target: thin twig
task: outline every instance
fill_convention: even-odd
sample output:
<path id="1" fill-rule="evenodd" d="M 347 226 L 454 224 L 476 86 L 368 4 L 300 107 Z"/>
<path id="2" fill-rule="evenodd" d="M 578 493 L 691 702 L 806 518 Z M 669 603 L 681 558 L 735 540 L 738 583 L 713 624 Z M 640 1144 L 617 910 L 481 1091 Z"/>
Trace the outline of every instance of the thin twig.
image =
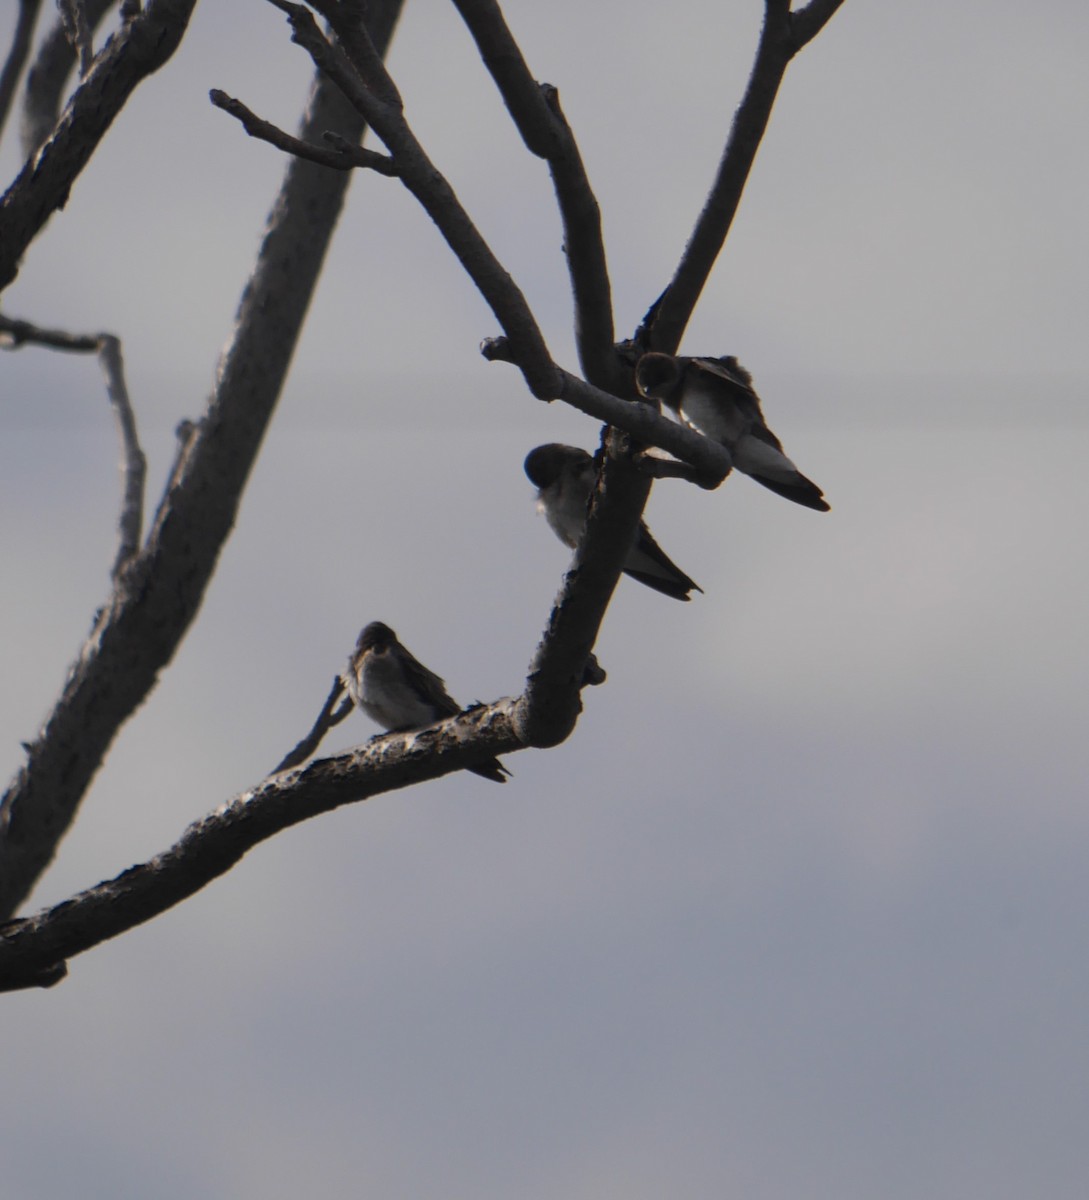
<path id="1" fill-rule="evenodd" d="M 793 13 L 791 21 L 795 52 L 799 50 L 820 32 L 842 4 L 844 0 L 811 0 L 808 4 Z"/>
<path id="2" fill-rule="evenodd" d="M 0 75 L 0 134 L 5 128 L 13 97 L 28 56 L 40 7 L 41 0 L 20 0 L 19 12 L 9 52 Z"/>
<path id="3" fill-rule="evenodd" d="M 381 174 L 389 176 L 396 176 L 396 167 L 388 156 L 354 145 L 335 133 L 324 131 L 323 136 L 330 146 L 321 146 L 295 137 L 255 114 L 242 103 L 218 89 L 212 89 L 209 94 L 211 103 L 237 119 L 249 135 L 306 160 L 338 170 L 349 170 L 361 167 L 372 169 Z"/>
<path id="4" fill-rule="evenodd" d="M 351 712 L 354 706 L 351 698 L 344 698 L 345 684 L 342 675 L 337 675 L 325 702 L 312 728 L 280 762 L 274 769 L 272 774 L 298 766 L 313 754 L 327 732 L 345 719 Z"/>
<path id="5" fill-rule="evenodd" d="M 0 347 L 7 349 L 17 349 L 25 345 L 38 345 L 65 351 L 82 353 L 97 352 L 99 348 L 100 335 L 75 335 L 62 331 L 42 328 L 26 321 L 4 317 L 0 313 Z"/>
<path id="6" fill-rule="evenodd" d="M 67 106 L 49 141 L 29 160 L 0 202 L 0 290 L 16 278 L 23 253 L 55 210 L 64 206 L 74 183 L 136 86 L 170 58 L 185 33 L 196 0 L 151 0 L 146 9 L 109 40 Z"/>
<path id="7" fill-rule="evenodd" d="M 342 43 L 330 44 L 308 10 L 284 0 L 268 0 L 288 14 L 293 40 L 309 52 L 316 66 L 332 79 L 385 145 L 398 169 L 400 180 L 425 209 L 499 321 L 511 345 L 513 357 L 533 394 L 541 399 L 556 395 L 557 373 L 540 330 L 524 296 L 472 222 L 447 180 L 428 158 L 397 105 L 386 101 L 365 83 L 358 64 L 351 62 Z"/>
<path id="8" fill-rule="evenodd" d="M 825 24 L 843 0 L 816 0 L 792 18 L 789 0 L 765 0 L 765 17 L 750 78 L 744 97 L 736 111 L 713 184 L 679 264 L 658 308 L 650 333 L 650 349 L 675 353 L 700 295 L 725 240 L 737 210 L 780 85 L 791 58 Z M 800 21 L 801 33 L 791 27 Z"/>
<path id="9" fill-rule="evenodd" d="M 28 345 L 36 345 L 69 352 L 96 353 L 106 381 L 107 392 L 115 417 L 121 445 L 122 500 L 119 521 L 118 549 L 110 574 L 114 579 L 138 551 L 141 537 L 146 473 L 146 460 L 138 439 L 135 418 L 125 382 L 120 340 L 112 334 L 76 335 L 56 330 L 43 329 L 27 322 L 0 316 L 0 346 L 13 349 Z"/>
<path id="10" fill-rule="evenodd" d="M 613 352 L 614 331 L 610 285 L 598 203 L 590 185 L 576 141 L 560 107 L 558 90 L 550 85 L 537 84 L 495 0 L 454 0 L 528 150 L 549 163 L 564 231 L 564 245 L 574 300 L 576 338 L 582 372 L 590 383 L 623 396 L 631 381 Z"/>
<path id="11" fill-rule="evenodd" d="M 99 361 L 105 377 L 109 398 L 114 411 L 122 448 L 121 470 L 123 481 L 118 547 L 111 574 L 115 579 L 139 550 L 142 534 L 146 471 L 146 459 L 139 443 L 134 412 L 128 395 L 120 342 L 115 336 L 104 334 L 99 337 Z"/>

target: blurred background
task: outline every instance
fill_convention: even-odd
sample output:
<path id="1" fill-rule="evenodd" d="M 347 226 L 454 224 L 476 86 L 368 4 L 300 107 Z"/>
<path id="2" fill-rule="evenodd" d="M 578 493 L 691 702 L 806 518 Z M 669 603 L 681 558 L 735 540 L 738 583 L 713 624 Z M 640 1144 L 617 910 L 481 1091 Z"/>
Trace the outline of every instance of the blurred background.
<path id="1" fill-rule="evenodd" d="M 181 908 L 76 959 L 56 990 L 6 995 L 0 1145 L 6 1200 L 123 1197 L 654 1198 L 667 1194 L 778 1199 L 1080 1197 L 1089 1185 L 1089 874 L 1086 460 L 1089 12 L 1071 0 L 850 1 L 790 67 L 732 233 L 681 349 L 738 356 L 753 373 L 771 426 L 833 506 L 823 517 L 735 476 L 713 494 L 671 480 L 657 484 L 646 517 L 665 549 L 706 591 L 684 606 L 622 579 L 597 649 L 608 676 L 565 746 L 511 756 L 504 789 L 464 773 L 343 810 L 280 835 Z M 517 693 L 569 556 L 536 513 L 521 459 L 545 440 L 596 446 L 595 422 L 529 396 L 514 368 L 481 360 L 477 346 L 498 327 L 423 213 L 394 180 L 357 176 L 284 396 L 201 616 L 150 700 L 124 730 L 31 907 L 51 904 L 170 845 L 190 821 L 259 780 L 308 728 L 364 622 L 383 619 L 464 703 Z M 141 86 L 3 298 L 6 314 L 73 331 L 120 334 L 156 504 L 180 419 L 199 417 L 285 161 L 206 100 L 214 86 L 294 130 L 311 67 L 271 5 L 204 3 L 175 59 Z M 701 204 L 752 60 L 763 4 L 509 1 L 503 8 L 536 76 L 557 85 L 602 207 L 620 336 L 628 336 L 669 278 Z M 1 768 L 15 771 L 108 589 L 119 500 L 118 447 L 96 362 L 29 348 L 0 356 Z M 560 363 L 576 370 L 561 234 L 546 168 L 523 150 L 452 6 L 409 0 L 390 58 L 411 123 L 527 296 Z M 376 732 L 355 714 L 322 747 L 332 753 Z M 21 166 L 10 135 L 0 156 L 5 181 Z"/>

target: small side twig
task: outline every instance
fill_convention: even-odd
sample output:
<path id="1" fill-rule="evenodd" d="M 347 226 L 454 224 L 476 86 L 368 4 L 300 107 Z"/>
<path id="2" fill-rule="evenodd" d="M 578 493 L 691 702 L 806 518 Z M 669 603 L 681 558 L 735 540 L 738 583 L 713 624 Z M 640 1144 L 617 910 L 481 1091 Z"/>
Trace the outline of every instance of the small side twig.
<path id="1" fill-rule="evenodd" d="M 331 43 L 308 10 L 287 0 L 268 0 L 288 15 L 293 40 L 309 53 L 314 63 L 336 86 L 381 139 L 397 167 L 400 180 L 429 215 L 498 320 L 513 348 L 514 358 L 532 394 L 541 399 L 554 397 L 558 378 L 542 334 L 523 293 L 503 267 L 459 201 L 447 179 L 430 160 L 395 101 L 384 97 L 386 89 L 371 86 L 367 76 L 375 71 L 368 52 L 359 63 L 351 55 L 359 38 Z M 326 5 L 331 23 L 341 20 L 339 6 Z"/>
<path id="2" fill-rule="evenodd" d="M 357 168 L 368 168 L 387 176 L 395 176 L 397 171 L 394 162 L 386 155 L 363 148 L 332 132 L 322 134 L 329 146 L 320 146 L 293 136 L 265 119 L 259 117 L 241 102 L 219 89 L 211 89 L 209 96 L 211 103 L 237 119 L 249 135 L 296 156 L 336 170 L 349 170 Z"/>
<path id="3" fill-rule="evenodd" d="M 134 412 L 127 391 L 120 340 L 113 334 L 77 335 L 58 330 L 44 329 L 25 321 L 8 318 L 0 314 L 0 347 L 14 350 L 30 344 L 68 352 L 96 353 L 105 378 L 108 397 L 113 410 L 121 444 L 122 501 L 119 522 L 118 550 L 111 570 L 111 577 L 117 578 L 125 564 L 138 553 L 141 541 L 146 477 L 146 459 L 139 443 Z"/>
<path id="4" fill-rule="evenodd" d="M 62 331 L 42 328 L 30 322 L 6 317 L 0 314 L 0 347 L 11 350 L 27 345 L 37 345 L 65 351 L 82 353 L 97 352 L 100 340 L 98 335 L 75 335 Z"/>
<path id="5" fill-rule="evenodd" d="M 328 696 L 310 731 L 279 763 L 273 770 L 273 774 L 298 766 L 313 754 L 328 731 L 341 722 L 350 714 L 353 708 L 353 703 L 349 697 L 344 697 L 345 685 L 343 677 L 338 674 L 335 678 Z"/>
<path id="6" fill-rule="evenodd" d="M 736 110 L 715 179 L 675 273 L 661 300 L 650 331 L 650 349 L 674 354 L 729 231 L 767 125 L 782 79 L 793 56 L 822 29 L 843 0 L 814 0 L 796 14 L 791 13 L 789 0 L 765 0 L 765 17 L 750 78 L 743 99 Z"/>
<path id="7" fill-rule="evenodd" d="M 76 61 L 76 53 L 68 39 L 64 21 L 59 18 L 47 35 L 42 39 L 35 59 L 28 73 L 24 95 L 21 128 L 22 155 L 27 159 L 46 141 L 57 122 L 61 106 L 61 99 L 69 76 Z M 84 0 L 84 10 L 87 22 L 92 31 L 99 25 L 109 10 L 114 7 L 116 0 Z"/>
<path id="8" fill-rule="evenodd" d="M 119 338 L 105 333 L 99 337 L 98 358 L 106 380 L 107 392 L 114 412 L 122 449 L 121 469 L 123 481 L 118 546 L 111 574 L 115 579 L 127 563 L 138 553 L 141 544 L 146 476 L 146 458 L 139 443 L 134 412 L 130 400 L 124 375 L 124 367 Z"/>
<path id="9" fill-rule="evenodd" d="M 0 72 L 0 133 L 4 129 L 17 85 L 28 56 L 40 7 L 41 0 L 20 0 L 19 12 L 8 55 Z"/>

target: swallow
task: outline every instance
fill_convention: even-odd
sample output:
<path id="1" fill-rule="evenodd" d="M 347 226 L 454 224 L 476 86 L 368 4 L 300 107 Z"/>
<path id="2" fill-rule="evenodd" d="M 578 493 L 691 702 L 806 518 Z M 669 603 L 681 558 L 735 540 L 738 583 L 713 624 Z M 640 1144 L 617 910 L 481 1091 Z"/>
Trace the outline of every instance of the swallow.
<path id="1" fill-rule="evenodd" d="M 764 422 L 759 398 L 753 388 L 751 376 L 734 357 L 674 357 L 657 351 L 643 354 L 635 368 L 636 389 L 646 398 L 660 400 L 691 428 L 728 448 L 735 468 L 781 496 L 817 511 L 830 511 L 821 489 L 798 471 L 794 463 L 784 454 L 780 441 Z"/>
<path id="2" fill-rule="evenodd" d="M 581 448 L 553 443 L 536 447 L 525 457 L 524 470 L 529 479 L 538 489 L 538 510 L 544 514 L 549 525 L 564 544 L 573 549 L 577 547 L 585 527 L 590 497 L 596 483 L 596 469 L 592 456 Z M 688 601 L 692 590 L 702 592 L 701 588 L 672 562 L 655 541 L 644 522 L 640 521 L 638 535 L 625 561 L 624 573 L 651 588 L 679 600 Z"/>
<path id="3" fill-rule="evenodd" d="M 364 713 L 387 731 L 402 731 L 422 728 L 462 712 L 462 707 L 448 694 L 443 680 L 420 663 L 399 641 L 393 630 L 381 622 L 371 622 L 361 631 L 344 677 L 351 698 Z M 496 757 L 465 769 L 501 784 L 510 773 Z"/>

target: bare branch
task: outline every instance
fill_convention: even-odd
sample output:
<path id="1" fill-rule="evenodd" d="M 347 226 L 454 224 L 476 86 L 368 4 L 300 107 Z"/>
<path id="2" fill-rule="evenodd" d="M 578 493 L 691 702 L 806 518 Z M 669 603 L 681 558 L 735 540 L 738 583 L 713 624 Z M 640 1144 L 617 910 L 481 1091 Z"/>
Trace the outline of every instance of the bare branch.
<path id="1" fill-rule="evenodd" d="M 186 430 L 175 467 L 143 550 L 124 572 L 94 622 L 92 631 L 46 724 L 28 748 L 28 758 L 0 802 L 0 913 L 12 913 L 46 866 L 120 726 L 146 697 L 198 611 L 221 548 L 232 527 L 243 490 L 277 400 L 351 175 L 291 159 L 271 216 L 257 264 L 241 302 L 235 333 L 218 373 L 217 386 L 204 419 Z M 332 84 L 318 77 L 301 134 L 308 141 L 333 125 L 360 139 L 363 124 Z M 401 0 L 371 0 L 378 39 L 387 44 Z M 97 57 L 92 79 L 112 52 L 109 44 Z M 162 0 L 154 0 L 144 17 L 161 10 Z"/>
<path id="2" fill-rule="evenodd" d="M 274 769 L 273 774 L 298 766 L 313 754 L 327 732 L 345 719 L 352 712 L 354 705 L 350 698 L 344 698 L 345 684 L 342 675 L 337 675 L 325 702 L 313 726 L 306 736 L 286 755 Z"/>
<path id="3" fill-rule="evenodd" d="M 254 846 L 291 826 L 341 806 L 445 775 L 499 755 L 563 739 L 578 713 L 580 688 L 603 683 L 606 675 L 589 649 L 615 584 L 649 484 L 643 479 L 632 492 L 623 479 L 611 483 L 606 469 L 584 539 L 533 664 L 524 696 L 472 707 L 447 720 L 421 730 L 381 735 L 351 752 L 291 770 L 279 768 L 255 788 L 233 799 L 190 826 L 168 851 L 36 915 L 0 926 L 0 991 L 52 986 L 67 974 L 65 960 L 164 912 L 228 871 Z M 289 757 L 310 752 L 306 745 L 348 714 L 352 705 L 336 707 L 345 687 L 338 676 L 314 728 Z"/>
<path id="4" fill-rule="evenodd" d="M 288 134 L 273 124 L 259 117 L 240 102 L 218 89 L 212 89 L 208 95 L 212 104 L 238 119 L 249 135 L 306 160 L 338 170 L 349 170 L 359 167 L 366 167 L 388 176 L 396 175 L 396 168 L 388 156 L 353 145 L 339 135 L 328 131 L 323 132 L 323 137 L 333 149 L 307 142 Z"/>
<path id="5" fill-rule="evenodd" d="M 326 18 L 359 73 L 364 84 L 381 104 L 403 111 L 403 103 L 398 88 L 387 70 L 382 55 L 378 53 L 367 30 L 364 18 L 367 0 L 310 0 L 312 7 Z"/>
<path id="6" fill-rule="evenodd" d="M 829 18 L 843 0 L 815 0 L 793 18 L 788 0 L 765 0 L 765 18 L 750 79 L 743 99 L 736 111 L 715 180 L 678 267 L 661 301 L 650 331 L 649 349 L 675 353 L 700 295 L 728 233 L 766 127 L 781 81 L 791 58 Z M 792 29 L 792 21 L 800 23 L 800 29 Z"/>
<path id="7" fill-rule="evenodd" d="M 18 82 L 28 56 L 39 11 L 41 0 L 20 0 L 19 13 L 9 52 L 0 75 L 0 133 L 4 129 Z"/>
<path id="8" fill-rule="evenodd" d="M 556 394 L 557 374 L 539 328 L 521 291 L 501 264 L 468 216 L 447 180 L 433 165 L 406 122 L 400 107 L 383 99 L 366 85 L 358 64 L 350 60 L 342 44 L 330 44 L 308 10 L 284 0 L 268 0 L 288 14 L 293 40 L 309 52 L 316 66 L 330 77 L 382 140 L 393 159 L 402 182 L 425 209 L 503 327 L 512 349 L 512 359 L 522 372 L 533 395 L 548 399 Z"/>
<path id="9" fill-rule="evenodd" d="M 105 377 L 108 395 L 114 412 L 122 448 L 121 466 L 123 482 L 118 551 L 111 573 L 116 579 L 123 566 L 137 553 L 141 535 L 146 461 L 137 437 L 135 418 L 125 383 L 120 341 L 111 334 L 75 335 L 55 330 L 45 330 L 23 321 L 9 319 L 0 315 L 0 346 L 11 349 L 30 344 L 71 352 L 96 352 Z"/>
<path id="10" fill-rule="evenodd" d="M 66 203 L 71 187 L 136 86 L 168 60 L 182 39 L 196 0 L 151 0 L 146 10 L 108 41 L 78 90 L 74 93 L 51 138 L 27 163 L 0 202 L 0 291 L 16 277 L 24 251 L 52 214 Z"/>
<path id="11" fill-rule="evenodd" d="M 663 416 L 651 405 L 641 400 L 624 400 L 604 391 L 557 367 L 558 383 L 556 398 L 629 434 L 641 442 L 659 447 L 692 465 L 703 486 L 715 487 L 729 474 L 732 464 L 728 451 L 719 443 L 706 438 L 692 430 Z M 481 354 L 490 361 L 514 362 L 506 338 L 485 339 L 481 346 Z"/>
<path id="12" fill-rule="evenodd" d="M 142 535 L 143 509 L 146 474 L 146 460 L 137 436 L 135 417 L 127 391 L 120 341 L 114 335 L 102 334 L 99 339 L 99 361 L 106 379 L 107 389 L 114 412 L 122 447 L 122 462 L 123 492 L 119 528 L 118 550 L 111 573 L 115 579 L 138 552 Z"/>
<path id="13" fill-rule="evenodd" d="M 60 111 L 60 104 L 67 80 L 76 62 L 76 54 L 68 39 L 63 21 L 59 19 L 41 44 L 35 61 L 28 73 L 23 108 L 21 138 L 24 157 L 29 158 L 49 136 L 57 122 Z M 88 24 L 93 32 L 117 0 L 84 0 L 84 9 Z"/>
<path id="14" fill-rule="evenodd" d="M 315 761 L 296 770 L 275 774 L 188 827 L 173 848 L 35 916 L 0 926 L 0 991 L 47 984 L 62 978 L 64 960 L 159 915 L 231 869 L 250 849 L 285 829 L 344 805 L 444 775 L 494 756 L 524 748 L 512 727 L 512 700 L 503 700 L 475 708 L 425 730 L 379 736 L 348 754 Z"/>
<path id="15" fill-rule="evenodd" d="M 795 53 L 801 49 L 820 32 L 842 4 L 844 0 L 811 0 L 808 4 L 792 14 L 792 29 Z"/>
<path id="16" fill-rule="evenodd" d="M 558 91 L 550 85 L 537 85 L 495 0 L 454 0 L 528 150 L 549 163 L 564 231 L 564 245 L 575 305 L 575 325 L 580 364 L 587 381 L 622 396 L 631 383 L 613 351 L 614 333 L 610 285 L 598 203 L 589 183 L 577 144 L 560 106 Z"/>
<path id="17" fill-rule="evenodd" d="M 70 352 L 98 352 L 101 335 L 74 335 L 61 331 L 44 329 L 29 322 L 5 317 L 0 313 L 0 346 L 6 349 L 17 349 L 25 345 L 38 345 Z"/>
<path id="18" fill-rule="evenodd" d="M 604 434 L 604 460 L 593 497 L 585 531 L 552 612 L 545 633 L 531 663 L 525 690 L 514 706 L 514 727 L 523 743 L 541 747 L 557 745 L 570 735 L 581 711 L 580 689 L 602 621 L 635 536 L 653 482 L 634 468 L 626 436 L 608 427 Z"/>

